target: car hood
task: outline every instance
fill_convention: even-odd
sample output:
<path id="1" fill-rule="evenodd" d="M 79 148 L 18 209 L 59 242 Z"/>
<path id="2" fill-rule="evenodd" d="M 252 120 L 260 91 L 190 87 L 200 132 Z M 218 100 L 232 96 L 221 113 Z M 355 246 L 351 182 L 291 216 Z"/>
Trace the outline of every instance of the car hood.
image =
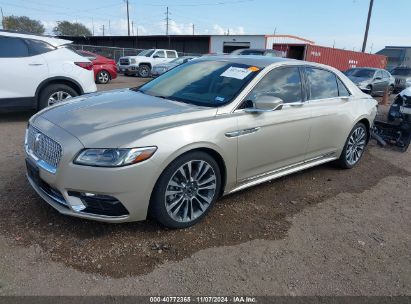
<path id="1" fill-rule="evenodd" d="M 87 147 L 116 147 L 125 146 L 132 141 L 163 129 L 187 123 L 192 120 L 211 119 L 216 115 L 216 108 L 202 107 L 168 100 L 148 95 L 129 89 L 119 90 L 97 93 L 86 96 L 82 96 L 54 106 L 43 111 L 33 118 L 34 125 L 37 117 L 41 117 L 57 125 L 76 137 Z"/>
<path id="2" fill-rule="evenodd" d="M 356 84 L 357 84 L 364 81 L 370 81 L 370 78 L 363 77 L 347 76 L 350 80 Z"/>

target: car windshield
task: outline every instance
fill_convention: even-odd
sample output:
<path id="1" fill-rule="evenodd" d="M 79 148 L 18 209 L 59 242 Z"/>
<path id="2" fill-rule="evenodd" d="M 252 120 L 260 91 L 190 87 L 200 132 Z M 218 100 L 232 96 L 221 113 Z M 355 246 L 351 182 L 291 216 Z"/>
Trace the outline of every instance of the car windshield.
<path id="1" fill-rule="evenodd" d="M 403 76 L 411 76 L 411 68 L 398 68 L 394 69 L 391 73 L 392 75 Z"/>
<path id="2" fill-rule="evenodd" d="M 352 70 L 347 70 L 345 74 L 348 76 L 358 77 L 363 78 L 373 78 L 375 73 L 375 70 L 369 69 L 350 69 Z"/>
<path id="3" fill-rule="evenodd" d="M 186 64 L 181 65 L 140 87 L 139 91 L 145 94 L 168 99 L 202 106 L 213 107 L 217 107 L 231 102 L 241 91 L 259 72 L 260 68 L 243 64 L 221 61 L 203 60 L 201 61 L 191 61 Z"/>
<path id="4" fill-rule="evenodd" d="M 244 50 L 239 53 L 241 55 L 264 55 L 264 52 L 266 51 L 254 50 Z"/>
<path id="5" fill-rule="evenodd" d="M 154 50 L 150 49 L 146 50 L 145 50 L 139 53 L 138 56 L 142 56 L 149 57 L 154 53 Z"/>
<path id="6" fill-rule="evenodd" d="M 177 58 L 169 62 L 172 63 L 179 64 L 183 63 L 186 58 L 182 57 L 178 58 Z"/>

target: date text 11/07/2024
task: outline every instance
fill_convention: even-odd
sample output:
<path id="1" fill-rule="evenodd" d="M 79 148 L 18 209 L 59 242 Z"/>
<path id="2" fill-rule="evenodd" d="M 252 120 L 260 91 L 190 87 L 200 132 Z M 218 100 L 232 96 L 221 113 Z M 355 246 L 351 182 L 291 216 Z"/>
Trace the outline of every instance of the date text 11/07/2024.
<path id="1" fill-rule="evenodd" d="M 211 297 L 204 296 L 190 297 L 184 296 L 180 297 L 176 296 L 158 296 L 154 297 L 150 297 L 150 303 L 255 303 L 257 302 L 255 297 L 243 296 L 226 297 L 224 296 L 218 297 L 220 296 L 209 296 Z"/>

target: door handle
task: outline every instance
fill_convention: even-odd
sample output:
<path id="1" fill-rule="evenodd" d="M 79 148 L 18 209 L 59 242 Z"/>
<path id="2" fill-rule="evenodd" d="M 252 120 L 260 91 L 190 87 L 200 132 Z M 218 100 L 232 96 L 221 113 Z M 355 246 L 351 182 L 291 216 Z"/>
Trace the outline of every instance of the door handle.
<path id="1" fill-rule="evenodd" d="M 29 63 L 29 66 L 39 66 L 43 65 L 43 63 Z"/>

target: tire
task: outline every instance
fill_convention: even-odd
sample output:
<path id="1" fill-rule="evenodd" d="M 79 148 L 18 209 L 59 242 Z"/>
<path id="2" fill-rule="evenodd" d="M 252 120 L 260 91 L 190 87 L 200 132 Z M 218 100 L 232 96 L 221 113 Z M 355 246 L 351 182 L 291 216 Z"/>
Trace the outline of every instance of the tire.
<path id="1" fill-rule="evenodd" d="M 39 96 L 39 101 L 38 106 L 39 110 L 43 109 L 54 104 L 65 100 L 66 99 L 73 97 L 78 96 L 78 94 L 76 90 L 75 90 L 71 87 L 65 84 L 51 84 L 42 89 Z"/>
<path id="2" fill-rule="evenodd" d="M 199 151 L 195 152 L 190 152 L 181 156 L 175 160 L 163 171 L 156 184 L 153 191 L 150 202 L 149 214 L 160 223 L 168 228 L 179 229 L 191 226 L 202 220 L 213 206 L 219 195 L 221 187 L 221 176 L 219 167 L 216 161 L 209 154 Z M 190 175 L 192 179 L 188 178 Z"/>
<path id="3" fill-rule="evenodd" d="M 149 65 L 143 64 L 139 66 L 138 75 L 143 78 L 146 78 L 150 76 L 151 69 Z"/>
<path id="4" fill-rule="evenodd" d="M 107 84 L 111 79 L 110 73 L 109 72 L 105 70 L 101 70 L 96 76 L 96 82 L 99 84 Z"/>
<path id="5" fill-rule="evenodd" d="M 357 123 L 353 128 L 350 133 L 347 139 L 342 152 L 338 161 L 337 160 L 337 164 L 341 167 L 345 169 L 350 169 L 354 167 L 360 160 L 363 155 L 363 153 L 367 144 L 368 132 L 369 132 L 366 127 L 363 123 Z"/>

